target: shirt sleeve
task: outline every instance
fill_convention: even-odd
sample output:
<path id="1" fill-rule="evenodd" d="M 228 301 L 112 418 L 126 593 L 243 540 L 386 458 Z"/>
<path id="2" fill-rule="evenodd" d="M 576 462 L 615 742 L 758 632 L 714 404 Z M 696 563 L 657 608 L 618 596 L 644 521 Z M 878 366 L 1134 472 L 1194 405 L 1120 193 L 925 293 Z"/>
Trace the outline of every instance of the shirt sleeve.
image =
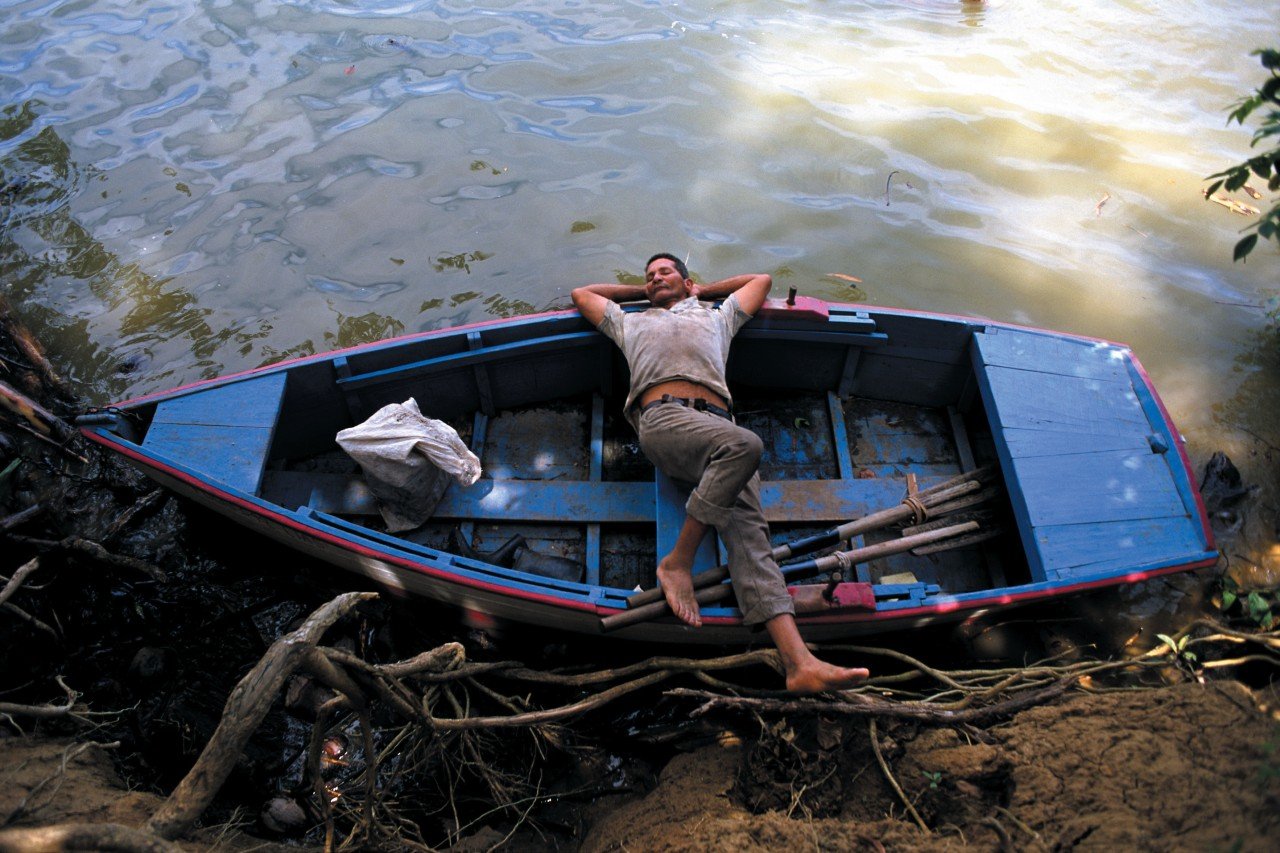
<path id="1" fill-rule="evenodd" d="M 608 337 L 620 348 L 624 348 L 624 323 L 625 315 L 618 303 L 610 301 L 605 307 L 604 316 L 597 329 Z"/>
<path id="2" fill-rule="evenodd" d="M 745 312 L 741 307 L 737 298 L 737 293 L 732 293 L 721 304 L 720 310 L 728 337 L 732 337 L 748 322 L 752 319 L 752 315 Z"/>

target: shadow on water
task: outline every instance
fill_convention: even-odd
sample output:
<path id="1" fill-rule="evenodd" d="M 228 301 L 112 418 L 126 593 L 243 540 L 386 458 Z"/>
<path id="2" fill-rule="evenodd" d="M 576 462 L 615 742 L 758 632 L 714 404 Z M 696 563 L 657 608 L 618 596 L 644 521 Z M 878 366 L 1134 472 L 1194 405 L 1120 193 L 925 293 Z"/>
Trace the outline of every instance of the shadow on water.
<path id="1" fill-rule="evenodd" d="M 25 321 L 60 361 L 80 369 L 68 378 L 98 393 L 118 394 L 134 380 L 133 375 L 145 370 L 168 376 L 164 366 L 151 364 L 148 340 L 189 338 L 194 355 L 210 352 L 216 338 L 208 322 L 212 309 L 199 306 L 197 296 L 174 286 L 174 279 L 153 277 L 137 263 L 126 263 L 102 244 L 68 211 L 72 201 L 96 182 L 96 173 L 74 164 L 68 147 L 51 125 L 38 130 L 41 101 L 6 107 L 0 125 L 0 183 L 3 188 L 4 217 L 0 232 L 0 276 L 12 301 L 22 306 Z M 112 317 L 122 342 L 117 356 L 104 358 L 99 350 L 100 336 L 93 327 L 104 316 Z"/>

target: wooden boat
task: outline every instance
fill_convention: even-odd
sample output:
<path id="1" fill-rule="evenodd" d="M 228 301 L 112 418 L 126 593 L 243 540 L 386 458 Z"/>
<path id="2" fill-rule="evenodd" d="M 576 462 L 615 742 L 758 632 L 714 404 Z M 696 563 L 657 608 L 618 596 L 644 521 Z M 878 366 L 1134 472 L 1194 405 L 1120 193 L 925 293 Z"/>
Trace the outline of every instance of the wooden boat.
<path id="1" fill-rule="evenodd" d="M 573 311 L 560 311 L 419 334 L 296 360 L 135 399 L 81 419 L 82 433 L 179 493 L 307 554 L 375 579 L 390 589 L 458 607 L 481 624 L 521 623 L 599 635 L 603 618 L 623 613 L 635 588 L 653 586 L 655 561 L 670 547 L 683 517 L 684 490 L 646 462 L 620 410 L 629 378 L 617 348 Z M 797 618 L 805 636 L 813 642 L 905 628 L 1212 565 L 1218 556 L 1182 440 L 1135 356 L 1123 345 L 977 319 L 822 302 L 794 296 L 770 302 L 734 341 L 729 370 L 738 420 L 763 437 L 762 494 L 775 542 L 785 542 L 902 504 L 907 495 L 988 464 L 998 495 L 986 505 L 977 535 L 943 542 L 940 550 L 845 563 L 843 580 L 861 594 Z M 468 489 L 451 484 L 428 523 L 406 533 L 388 533 L 356 466 L 338 450 L 333 437 L 385 405 L 416 398 L 424 414 L 451 424 L 482 460 L 483 478 Z M 760 638 L 743 626 L 731 600 L 704 607 L 704 627 L 690 630 L 669 615 L 624 626 L 615 635 L 640 641 L 737 644 Z M 559 577 L 510 567 L 505 542 L 518 534 L 531 554 L 558 557 Z M 891 543 L 905 535 L 898 527 L 881 527 L 839 548 Z M 719 563 L 715 537 L 707 537 L 699 554 L 699 570 Z M 835 586 L 821 575 L 804 582 Z"/>

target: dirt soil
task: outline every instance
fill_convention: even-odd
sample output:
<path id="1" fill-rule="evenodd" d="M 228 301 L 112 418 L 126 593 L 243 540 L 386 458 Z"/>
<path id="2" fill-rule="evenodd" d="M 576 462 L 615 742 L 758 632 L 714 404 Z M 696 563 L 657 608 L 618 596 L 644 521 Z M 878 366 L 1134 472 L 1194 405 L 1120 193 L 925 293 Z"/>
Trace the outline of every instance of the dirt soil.
<path id="1" fill-rule="evenodd" d="M 749 742 L 727 735 L 720 743 L 677 755 L 663 770 L 654 789 L 625 801 L 600 801 L 582 816 L 587 827 L 580 850 L 681 850 L 732 851 L 777 849 L 870 850 L 1273 850 L 1280 827 L 1280 730 L 1267 699 L 1232 681 L 1137 691 L 1071 696 L 1054 705 L 1030 709 L 987 733 L 882 725 L 878 737 L 892 772 L 931 831 L 919 830 L 889 786 L 870 749 L 865 724 L 798 723 Z M 156 795 L 124 790 L 105 751 L 58 739 L 9 737 L 0 742 L 0 815 L 23 813 L 20 826 L 79 821 L 140 825 L 161 801 Z M 259 842 L 225 826 L 207 829 L 181 846 L 189 850 L 300 849 Z M 773 808 L 754 814 L 747 802 Z"/>
<path id="2" fill-rule="evenodd" d="M 900 728 L 880 735 L 895 776 L 932 832 L 919 830 L 887 784 L 862 734 L 862 746 L 845 744 L 861 765 L 846 774 L 844 805 L 833 817 L 807 815 L 803 796 L 793 788 L 794 806 L 755 815 L 741 804 L 741 779 L 752 749 L 739 743 L 708 747 L 676 757 L 662 772 L 658 786 L 646 796 L 620 807 L 616 804 L 589 829 L 583 850 L 682 850 L 733 851 L 774 849 L 871 850 L 1067 849 L 1096 850 L 1274 850 L 1280 816 L 1280 734 L 1271 709 L 1259 710 L 1259 698 L 1237 682 L 1182 685 L 1158 690 L 1073 696 L 1055 705 L 1029 710 L 990 732 L 992 743 L 981 743 L 953 730 Z"/>

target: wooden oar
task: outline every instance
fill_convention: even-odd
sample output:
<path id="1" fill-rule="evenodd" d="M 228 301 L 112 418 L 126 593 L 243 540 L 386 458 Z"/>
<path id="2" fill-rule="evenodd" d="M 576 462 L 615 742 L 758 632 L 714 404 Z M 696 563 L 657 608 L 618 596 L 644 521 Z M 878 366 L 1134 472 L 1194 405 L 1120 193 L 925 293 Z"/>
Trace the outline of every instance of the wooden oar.
<path id="1" fill-rule="evenodd" d="M 860 548 L 828 555 L 782 568 L 784 577 L 792 580 L 838 569 L 846 569 L 856 564 L 908 551 L 912 549 L 976 531 L 980 527 L 976 521 L 965 523 Z M 659 617 L 669 610 L 664 598 L 601 619 L 602 630 L 608 632 Z M 695 597 L 700 605 L 722 601 L 730 597 L 733 591 L 731 584 L 722 584 L 695 590 Z"/>
<path id="2" fill-rule="evenodd" d="M 848 538 L 883 528 L 915 516 L 915 509 L 905 502 L 897 506 L 850 521 L 826 531 L 779 545 L 773 549 L 772 556 L 776 562 L 834 545 Z M 994 473 L 993 466 L 986 466 L 957 476 L 917 493 L 913 496 L 929 514 L 940 514 L 939 510 L 980 490 L 982 482 Z M 694 575 L 693 582 L 695 590 L 720 583 L 728 577 L 727 566 L 722 565 Z M 629 609 L 664 600 L 659 586 L 631 595 L 626 602 Z"/>

